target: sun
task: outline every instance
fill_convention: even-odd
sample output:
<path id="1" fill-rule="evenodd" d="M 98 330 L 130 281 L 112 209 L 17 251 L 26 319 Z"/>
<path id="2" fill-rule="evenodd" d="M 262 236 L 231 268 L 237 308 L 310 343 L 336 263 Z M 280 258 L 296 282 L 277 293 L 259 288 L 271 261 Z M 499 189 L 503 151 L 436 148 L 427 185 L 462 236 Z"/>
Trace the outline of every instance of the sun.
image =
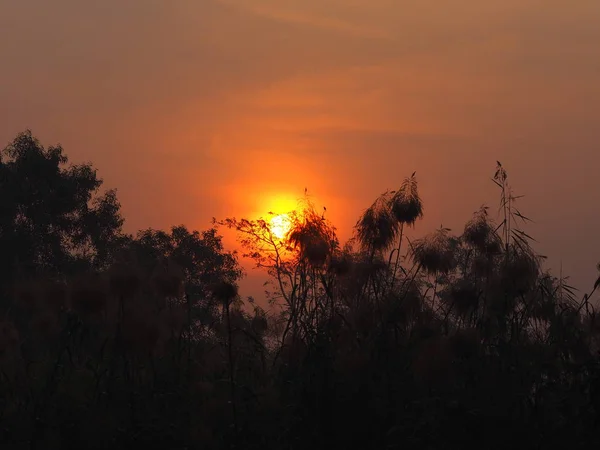
<path id="1" fill-rule="evenodd" d="M 289 214 L 280 214 L 272 217 L 270 221 L 270 228 L 272 233 L 276 238 L 281 240 L 285 238 L 291 227 L 291 220 Z"/>

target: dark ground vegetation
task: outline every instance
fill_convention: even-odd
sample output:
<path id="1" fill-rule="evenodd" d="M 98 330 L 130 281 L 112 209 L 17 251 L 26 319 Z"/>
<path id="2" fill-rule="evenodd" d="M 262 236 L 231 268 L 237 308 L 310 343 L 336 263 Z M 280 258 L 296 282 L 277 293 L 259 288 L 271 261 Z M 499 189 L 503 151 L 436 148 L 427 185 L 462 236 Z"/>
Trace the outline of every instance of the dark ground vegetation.
<path id="1" fill-rule="evenodd" d="M 442 228 L 411 242 L 404 231 L 416 225 L 424 212 L 414 175 L 377 199 L 357 221 L 355 239 L 341 247 L 331 224 L 308 203 L 291 216 L 293 226 L 285 240 L 276 239 L 265 220 L 227 219 L 200 233 L 178 226 L 167 232 L 148 229 L 133 236 L 125 234 L 115 191 L 100 192 L 101 184 L 92 165 L 69 165 L 61 147 L 44 148 L 28 132 L 19 135 L 2 153 L 0 164 L 0 438 L 1 449 L 109 449 L 132 448 L 191 449 L 292 449 L 331 448 L 397 449 L 589 447 L 600 444 L 600 371 L 598 365 L 600 325 L 588 295 L 578 296 L 566 282 L 545 271 L 525 229 L 528 219 L 519 211 L 501 164 L 494 177 L 501 196 L 499 221 L 483 206 L 457 236 Z M 238 296 L 237 283 L 242 275 L 236 254 L 224 250 L 217 226 L 237 229 L 245 252 L 270 276 L 269 307 Z"/>

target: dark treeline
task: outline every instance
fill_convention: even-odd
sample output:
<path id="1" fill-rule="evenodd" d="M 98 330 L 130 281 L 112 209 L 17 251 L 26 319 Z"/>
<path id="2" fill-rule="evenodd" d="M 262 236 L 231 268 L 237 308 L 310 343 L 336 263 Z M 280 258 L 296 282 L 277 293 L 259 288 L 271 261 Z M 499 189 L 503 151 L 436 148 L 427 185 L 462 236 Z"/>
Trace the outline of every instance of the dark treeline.
<path id="1" fill-rule="evenodd" d="M 150 229 L 131 235 L 124 232 L 116 191 L 101 191 L 102 183 L 91 164 L 70 165 L 61 147 L 44 148 L 28 131 L 17 136 L 0 154 L 0 439 L 1 449 L 78 449 L 165 448 L 169 449 L 454 448 L 503 449 L 566 446 L 580 448 L 600 444 L 600 369 L 598 365 L 600 326 L 588 294 L 578 297 L 572 287 L 543 268 L 543 258 L 535 252 L 525 226 L 529 220 L 519 209 L 505 170 L 499 163 L 493 179 L 500 193 L 500 219 L 495 221 L 483 206 L 457 235 L 444 227 L 411 242 L 406 229 L 416 226 L 425 212 L 414 174 L 376 199 L 358 220 L 354 239 L 341 246 L 332 224 L 305 199 L 297 211 L 289 212 L 291 228 L 282 240 L 272 232 L 269 220 L 226 219 L 199 233 L 178 225 L 167 232 Z M 224 249 L 218 227 L 236 229 L 245 255 L 269 275 L 268 301 L 262 307 L 238 294 L 237 284 L 243 275 L 235 254 Z"/>

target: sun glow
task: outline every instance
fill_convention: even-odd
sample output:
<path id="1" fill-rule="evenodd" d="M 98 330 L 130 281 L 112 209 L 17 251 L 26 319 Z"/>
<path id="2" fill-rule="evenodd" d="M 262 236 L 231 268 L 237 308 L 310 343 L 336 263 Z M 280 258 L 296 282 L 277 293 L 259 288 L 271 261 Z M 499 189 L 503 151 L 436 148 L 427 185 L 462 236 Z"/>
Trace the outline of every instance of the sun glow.
<path id="1" fill-rule="evenodd" d="M 291 227 L 291 220 L 289 214 L 280 214 L 272 217 L 270 221 L 270 228 L 272 233 L 276 238 L 281 240 L 285 238 Z"/>

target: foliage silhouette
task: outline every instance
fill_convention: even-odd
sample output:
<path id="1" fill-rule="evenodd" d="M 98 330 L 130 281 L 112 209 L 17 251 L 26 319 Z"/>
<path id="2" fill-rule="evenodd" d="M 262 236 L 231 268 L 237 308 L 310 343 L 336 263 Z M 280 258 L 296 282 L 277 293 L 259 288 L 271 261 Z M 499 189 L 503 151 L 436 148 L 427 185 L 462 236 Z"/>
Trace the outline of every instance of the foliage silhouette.
<path id="1" fill-rule="evenodd" d="M 88 164 L 67 166 L 68 160 L 60 146 L 45 148 L 28 131 L 18 135 L 0 154 L 0 247 L 3 255 L 0 270 L 0 292 L 6 296 L 7 282 L 15 279 L 75 272 L 105 266 L 110 260 L 114 251 L 118 248 L 123 220 L 119 212 L 120 207 L 114 190 L 99 193 L 103 181 L 97 177 L 95 168 Z"/>
<path id="2" fill-rule="evenodd" d="M 224 219 L 205 232 L 191 232 L 181 225 L 167 232 L 149 229 L 132 236 L 122 234 L 118 203 L 113 194 L 105 209 L 89 205 L 99 184 L 92 169 L 60 169 L 67 159 L 57 149 L 44 150 L 28 132 L 16 138 L 2 163 L 3 183 L 2 242 L 11 258 L 3 277 L 6 304 L 0 324 L 0 430 L 3 448 L 128 448 L 133 445 L 175 449 L 194 448 L 447 448 L 463 446 L 492 449 L 565 445 L 581 448 L 599 444 L 600 382 L 600 322 L 590 298 L 600 282 L 580 301 L 567 281 L 546 271 L 524 227 L 529 220 L 518 209 L 505 170 L 499 163 L 494 180 L 501 191 L 500 218 L 497 224 L 483 205 L 457 236 L 444 226 L 412 242 L 403 233 L 403 225 L 414 226 L 424 211 L 414 174 L 396 191 L 385 192 L 358 220 L 355 239 L 341 246 L 334 226 L 305 199 L 289 214 L 291 229 L 283 239 L 274 235 L 268 219 Z M 270 275 L 268 308 L 240 298 L 237 283 L 243 274 L 235 254 L 224 250 L 217 226 L 237 229 L 245 255 Z M 54 230 L 60 225 L 94 249 L 87 254 Z M 101 217 L 96 228 L 83 226 L 85 214 Z M 54 213 L 49 219 L 42 214 L 50 207 Z M 16 201 L 17 186 L 26 186 Z"/>

